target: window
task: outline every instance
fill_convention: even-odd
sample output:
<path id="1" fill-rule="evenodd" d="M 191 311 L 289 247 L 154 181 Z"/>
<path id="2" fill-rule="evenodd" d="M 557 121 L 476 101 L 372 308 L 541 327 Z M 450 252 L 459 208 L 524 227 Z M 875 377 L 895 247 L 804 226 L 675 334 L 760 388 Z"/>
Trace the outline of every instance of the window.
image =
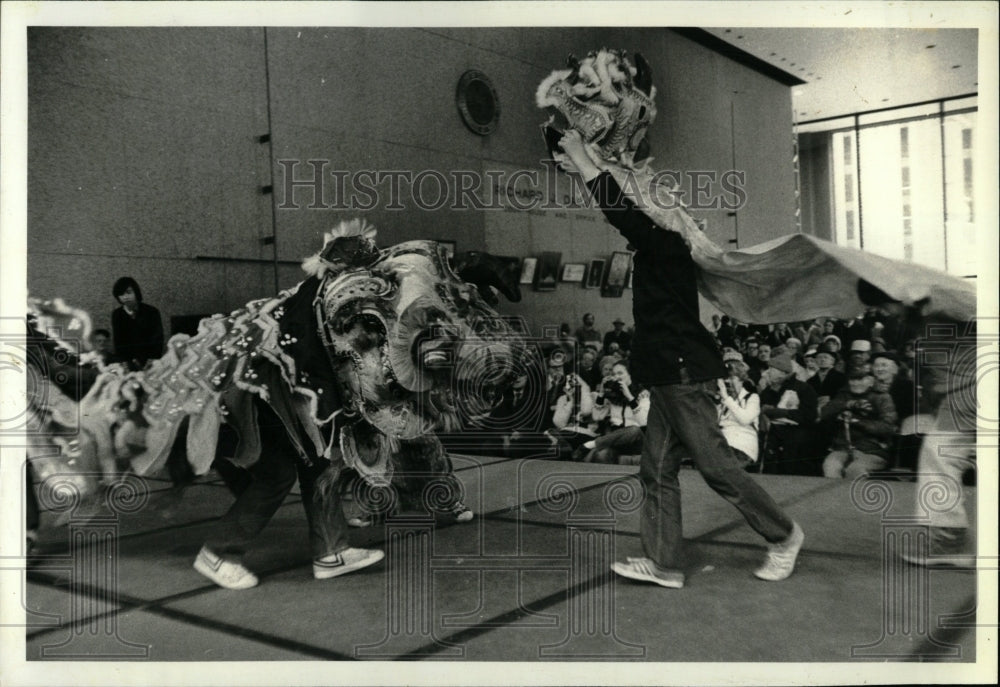
<path id="1" fill-rule="evenodd" d="M 977 115 L 975 103 L 965 99 L 960 103 L 937 103 L 858 116 L 849 127 L 830 131 L 831 164 L 833 200 L 833 241 L 895 259 L 911 261 L 962 276 L 975 276 L 977 255 L 974 217 L 975 159 L 973 148 Z M 834 125 L 844 127 L 845 122 L 839 119 Z"/>

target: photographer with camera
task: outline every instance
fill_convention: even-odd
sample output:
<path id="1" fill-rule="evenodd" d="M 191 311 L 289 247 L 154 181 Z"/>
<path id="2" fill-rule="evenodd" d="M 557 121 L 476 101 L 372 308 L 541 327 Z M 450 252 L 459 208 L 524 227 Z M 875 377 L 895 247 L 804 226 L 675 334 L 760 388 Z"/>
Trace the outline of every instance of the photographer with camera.
<path id="1" fill-rule="evenodd" d="M 643 429 L 646 425 L 649 408 L 649 394 L 635 386 L 625 363 L 619 362 L 612 366 L 611 373 L 602 380 L 594 400 L 592 419 L 597 422 L 597 437 L 583 444 L 578 458 L 584 462 L 618 463 L 620 455 L 636 455 L 642 452 Z"/>
<path id="2" fill-rule="evenodd" d="M 759 435 L 760 398 L 753 383 L 749 381 L 747 365 L 738 351 L 727 349 L 722 356 L 728 374 L 727 378 L 717 380 L 719 395 L 719 423 L 723 434 L 737 459 L 744 468 L 757 461 L 759 452 Z"/>
<path id="3" fill-rule="evenodd" d="M 567 458 L 585 442 L 595 437 L 595 433 L 592 427 L 593 395 L 588 384 L 576 374 L 568 374 L 562 392 L 557 400 L 553 416 L 553 427 L 547 431 L 557 442 L 560 448 L 560 456 Z"/>
<path id="4" fill-rule="evenodd" d="M 897 414 L 891 398 L 888 394 L 872 389 L 875 380 L 868 366 L 852 368 L 848 378 L 848 388 L 843 390 L 823 407 L 820 416 L 822 423 L 838 423 L 830 451 L 823 463 L 824 477 L 836 479 L 843 478 L 854 479 L 883 469 L 888 465 L 889 446 L 896 429 Z"/>

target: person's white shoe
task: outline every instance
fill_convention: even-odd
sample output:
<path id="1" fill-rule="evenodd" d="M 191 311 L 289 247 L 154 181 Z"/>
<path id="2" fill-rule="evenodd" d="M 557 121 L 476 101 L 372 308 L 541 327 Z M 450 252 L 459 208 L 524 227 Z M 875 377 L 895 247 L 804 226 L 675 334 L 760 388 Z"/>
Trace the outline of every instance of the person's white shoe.
<path id="1" fill-rule="evenodd" d="M 218 585 L 225 588 L 239 590 L 251 588 L 257 585 L 259 581 L 255 575 L 241 564 L 235 562 L 227 561 L 214 553 L 203 545 L 193 565 L 195 570 Z"/>
<path id="2" fill-rule="evenodd" d="M 626 562 L 616 562 L 612 564 L 611 568 L 616 574 L 631 579 L 653 583 L 665 587 L 677 589 L 684 588 L 684 574 L 679 571 L 662 568 L 648 558 L 638 557 L 628 557 Z"/>
<path id="3" fill-rule="evenodd" d="M 327 555 L 313 561 L 313 574 L 316 579 L 327 579 L 342 575 L 368 566 L 378 562 L 384 558 L 384 552 L 380 550 L 375 550 L 356 548 L 348 548 L 339 552 Z"/>
<path id="4" fill-rule="evenodd" d="M 793 530 L 784 541 L 768 545 L 768 553 L 764 563 L 754 574 L 757 578 L 768 581 L 779 581 L 788 578 L 793 572 L 798 554 L 804 542 L 804 534 L 798 523 L 793 523 Z"/>
<path id="5" fill-rule="evenodd" d="M 451 514 L 457 522 L 468 522 L 474 519 L 474 514 L 463 502 L 459 501 L 454 504 L 451 509 Z"/>

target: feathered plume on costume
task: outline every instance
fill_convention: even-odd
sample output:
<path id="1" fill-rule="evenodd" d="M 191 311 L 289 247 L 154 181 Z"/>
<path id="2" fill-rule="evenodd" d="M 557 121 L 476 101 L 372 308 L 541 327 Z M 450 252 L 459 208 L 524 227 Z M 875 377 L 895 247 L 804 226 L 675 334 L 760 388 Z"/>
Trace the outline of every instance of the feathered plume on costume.
<path id="1" fill-rule="evenodd" d="M 302 262 L 302 269 L 310 275 L 322 278 L 329 271 L 339 272 L 347 267 L 356 266 L 366 266 L 375 262 L 380 254 L 375 242 L 377 229 L 360 217 L 347 221 L 342 221 L 337 227 L 324 234 L 324 245 L 322 250 Z"/>

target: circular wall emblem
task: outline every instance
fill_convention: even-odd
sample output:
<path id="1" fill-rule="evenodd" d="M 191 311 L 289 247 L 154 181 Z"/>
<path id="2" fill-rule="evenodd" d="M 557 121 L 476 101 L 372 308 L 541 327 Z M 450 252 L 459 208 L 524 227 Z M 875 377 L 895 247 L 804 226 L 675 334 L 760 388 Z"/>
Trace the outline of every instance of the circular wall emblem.
<path id="1" fill-rule="evenodd" d="M 497 128 L 500 112 L 500 107 L 498 95 L 490 79 L 483 73 L 477 70 L 468 70 L 460 78 L 456 92 L 456 100 L 458 108 L 464 123 L 472 132 L 483 136 L 491 134 Z"/>

